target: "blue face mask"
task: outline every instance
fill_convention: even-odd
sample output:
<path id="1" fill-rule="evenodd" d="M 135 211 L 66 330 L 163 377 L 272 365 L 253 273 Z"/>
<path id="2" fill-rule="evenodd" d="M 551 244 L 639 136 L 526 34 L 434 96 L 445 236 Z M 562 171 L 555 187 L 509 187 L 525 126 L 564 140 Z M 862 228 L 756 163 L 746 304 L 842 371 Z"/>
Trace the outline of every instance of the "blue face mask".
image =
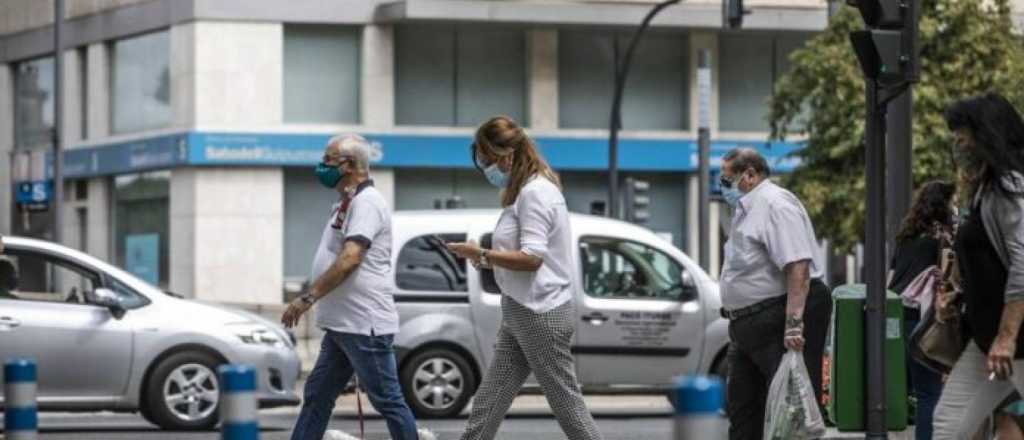
<path id="1" fill-rule="evenodd" d="M 743 175 L 736 177 L 731 183 L 722 177 L 721 194 L 723 198 L 731 208 L 735 208 L 744 194 L 739 188 L 739 182 Z"/>
<path id="2" fill-rule="evenodd" d="M 722 188 L 721 193 L 724 199 L 729 205 L 731 207 L 735 208 L 743 194 L 739 189 L 734 186 L 730 188 Z"/>
<path id="3" fill-rule="evenodd" d="M 334 189 L 342 179 L 343 175 L 339 168 L 328 165 L 322 161 L 315 167 L 315 174 L 321 184 L 330 189 Z"/>
<path id="4" fill-rule="evenodd" d="M 485 176 L 490 183 L 496 187 L 502 189 L 506 187 L 509 179 L 509 175 L 499 169 L 497 163 L 487 166 L 483 171 Z"/>

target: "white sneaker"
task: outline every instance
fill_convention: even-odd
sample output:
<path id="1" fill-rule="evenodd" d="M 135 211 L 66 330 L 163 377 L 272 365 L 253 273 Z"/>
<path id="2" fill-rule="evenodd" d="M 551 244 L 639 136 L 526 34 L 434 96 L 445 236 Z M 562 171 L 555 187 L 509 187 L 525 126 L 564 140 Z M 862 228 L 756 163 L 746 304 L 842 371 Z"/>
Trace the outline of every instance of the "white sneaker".
<path id="1" fill-rule="evenodd" d="M 359 440 L 358 438 L 338 430 L 327 430 L 322 440 Z M 425 428 L 418 428 L 418 435 L 420 440 L 437 440 L 436 434 Z"/>

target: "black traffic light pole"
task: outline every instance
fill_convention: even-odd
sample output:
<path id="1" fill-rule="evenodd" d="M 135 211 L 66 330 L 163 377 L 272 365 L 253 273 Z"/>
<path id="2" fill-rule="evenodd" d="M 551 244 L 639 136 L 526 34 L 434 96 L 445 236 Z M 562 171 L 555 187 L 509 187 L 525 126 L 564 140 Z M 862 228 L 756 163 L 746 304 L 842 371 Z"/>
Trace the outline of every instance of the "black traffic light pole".
<path id="1" fill-rule="evenodd" d="M 644 19 L 633 35 L 629 46 L 621 61 L 616 60 L 615 73 L 615 87 L 611 113 L 609 141 L 609 152 L 608 165 L 609 173 L 607 211 L 609 218 L 619 218 L 618 175 L 618 133 L 621 128 L 621 104 L 624 88 L 634 52 L 641 38 L 653 19 L 660 11 L 669 6 L 680 2 L 682 0 L 666 0 L 654 6 Z"/>
<path id="2" fill-rule="evenodd" d="M 887 225 L 886 208 L 886 116 L 889 102 L 901 95 L 908 96 L 897 108 L 902 111 L 910 100 L 909 91 L 918 77 L 917 26 L 919 0 L 846 0 L 849 4 L 858 8 L 866 24 L 867 30 L 851 32 L 850 39 L 865 77 L 866 101 L 865 145 L 866 151 L 865 177 L 866 187 L 865 249 L 867 293 L 864 331 L 866 351 L 866 439 L 887 439 L 886 380 L 885 340 L 887 336 L 886 301 L 886 261 Z M 896 144 L 902 137 L 909 137 L 912 122 L 908 114 L 902 114 L 893 121 Z M 909 151 L 904 154 L 893 154 L 894 173 L 906 172 L 909 165 Z M 890 176 L 907 183 L 911 176 Z"/>

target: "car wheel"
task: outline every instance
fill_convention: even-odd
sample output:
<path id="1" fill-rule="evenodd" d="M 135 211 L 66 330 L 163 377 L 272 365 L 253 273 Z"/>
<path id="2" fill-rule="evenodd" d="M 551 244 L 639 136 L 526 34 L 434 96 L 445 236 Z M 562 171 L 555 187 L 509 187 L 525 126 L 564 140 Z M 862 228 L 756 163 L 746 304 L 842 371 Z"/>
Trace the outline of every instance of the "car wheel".
<path id="1" fill-rule="evenodd" d="M 216 368 L 221 362 L 209 354 L 191 351 L 173 354 L 160 362 L 153 371 L 146 386 L 146 400 L 143 415 L 157 425 L 168 430 L 202 430 L 214 428 L 218 421 L 220 386 Z"/>
<path id="2" fill-rule="evenodd" d="M 458 416 L 468 403 L 476 389 L 477 380 L 473 371 L 465 357 L 449 349 L 437 348 L 426 350 L 411 356 L 402 369 L 401 376 L 402 389 L 407 402 L 417 417 L 424 418 L 442 418 Z"/>

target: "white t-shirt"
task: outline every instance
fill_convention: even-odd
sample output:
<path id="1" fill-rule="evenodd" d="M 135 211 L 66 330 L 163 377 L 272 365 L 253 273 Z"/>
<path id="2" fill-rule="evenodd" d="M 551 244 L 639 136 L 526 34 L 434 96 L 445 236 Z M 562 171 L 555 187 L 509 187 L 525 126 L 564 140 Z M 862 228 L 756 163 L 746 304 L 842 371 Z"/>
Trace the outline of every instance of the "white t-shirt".
<path id="1" fill-rule="evenodd" d="M 347 210 L 343 210 L 344 202 L 336 203 L 325 227 L 313 263 L 312 276 L 314 280 L 328 270 L 342 251 L 346 241 L 354 240 L 367 246 L 362 263 L 336 288 L 315 304 L 316 326 L 338 332 L 366 335 L 382 335 L 398 333 L 399 327 L 399 318 L 393 297 L 393 287 L 391 259 L 392 234 L 391 229 L 391 213 L 382 195 L 373 186 L 372 180 L 358 186 L 348 205 Z"/>
<path id="2" fill-rule="evenodd" d="M 534 177 L 521 190 L 515 202 L 503 210 L 492 237 L 493 249 L 500 251 L 519 251 L 543 259 L 543 265 L 535 272 L 513 271 L 498 267 L 494 268 L 495 278 L 504 295 L 537 313 L 545 313 L 572 299 L 572 238 L 567 207 L 563 194 L 554 183 L 544 177 Z"/>

